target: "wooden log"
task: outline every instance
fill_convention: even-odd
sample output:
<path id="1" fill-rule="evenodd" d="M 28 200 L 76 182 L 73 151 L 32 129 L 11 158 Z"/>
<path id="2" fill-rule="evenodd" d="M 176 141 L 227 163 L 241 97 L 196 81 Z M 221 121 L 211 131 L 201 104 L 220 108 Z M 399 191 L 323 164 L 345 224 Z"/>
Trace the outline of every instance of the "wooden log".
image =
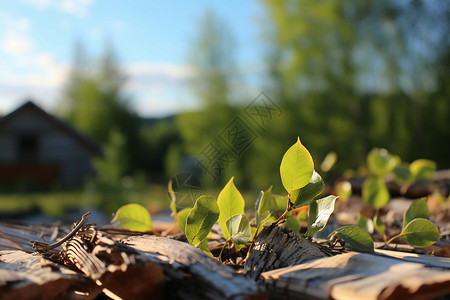
<path id="1" fill-rule="evenodd" d="M 63 266 L 55 264 L 39 256 L 26 253 L 22 251 L 12 250 L 4 250 L 0 252 L 0 299 L 93 299 L 101 293 L 101 289 L 94 284 L 87 278 Z"/>
<path id="2" fill-rule="evenodd" d="M 95 225 L 88 225 L 81 228 L 74 237 L 64 244 L 62 246 L 60 262 L 81 271 L 98 285 L 101 286 L 103 292 L 112 299 L 160 299 L 163 295 L 163 286 L 165 282 L 161 266 L 145 258 L 133 249 L 115 241 L 99 232 Z"/>
<path id="3" fill-rule="evenodd" d="M 328 256 L 330 255 L 325 249 L 291 230 L 283 228 L 279 226 L 272 226 L 263 229 L 256 239 L 244 267 L 244 273 L 254 280 L 258 279 L 261 273 L 267 271 L 275 269 L 299 264 L 311 260 Z"/>
<path id="4" fill-rule="evenodd" d="M 253 281 L 241 274 L 237 274 L 231 267 L 222 264 L 218 261 L 206 255 L 205 253 L 189 244 L 174 240 L 155 236 L 146 235 L 127 238 L 123 242 L 132 247 L 138 250 L 149 259 L 157 262 L 163 266 L 166 279 L 168 281 L 167 288 L 167 294 L 168 298 L 184 299 L 266 299 L 264 289 Z"/>
<path id="5" fill-rule="evenodd" d="M 450 269 L 450 258 L 434 256 L 407 252 L 387 250 L 383 249 L 375 249 L 375 252 L 381 254 L 391 257 L 400 258 L 405 261 L 420 263 L 428 267 L 433 267 L 437 268 Z"/>
<path id="6" fill-rule="evenodd" d="M 271 271 L 262 274 L 271 299 L 341 299 L 354 300 L 387 299 L 432 299 L 439 296 L 450 295 L 450 271 L 428 268 L 421 264 L 406 262 L 399 259 L 390 258 L 372 254 L 351 252 L 317 260 L 299 265 Z"/>

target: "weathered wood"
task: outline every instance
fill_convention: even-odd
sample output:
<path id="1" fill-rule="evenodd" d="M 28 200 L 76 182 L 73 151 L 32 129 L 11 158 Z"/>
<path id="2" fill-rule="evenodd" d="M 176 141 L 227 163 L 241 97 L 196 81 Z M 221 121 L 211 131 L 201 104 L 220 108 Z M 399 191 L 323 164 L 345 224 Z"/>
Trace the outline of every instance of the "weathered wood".
<path id="1" fill-rule="evenodd" d="M 392 257 L 399 258 L 405 261 L 419 263 L 424 265 L 428 267 L 441 268 L 450 269 L 450 258 L 442 257 L 427 255 L 397 251 L 388 250 L 380 249 L 375 249 L 375 252 L 381 254 Z"/>
<path id="2" fill-rule="evenodd" d="M 169 298 L 188 299 L 265 299 L 265 293 L 261 286 L 240 274 L 238 274 L 230 267 L 223 265 L 218 261 L 209 257 L 200 250 L 186 243 L 170 239 L 154 236 L 146 235 L 127 238 L 123 242 L 140 251 L 150 260 L 158 262 L 163 266 L 165 275 L 168 282 L 168 288 L 167 292 Z"/>
<path id="3" fill-rule="evenodd" d="M 426 268 L 423 264 L 405 262 L 399 259 L 390 258 L 371 254 L 351 252 L 317 260 L 311 262 L 263 273 L 262 277 L 272 299 L 345 299 L 349 300 L 374 299 L 427 299 L 450 294 L 450 271 Z"/>
<path id="4" fill-rule="evenodd" d="M 0 299 L 94 299 L 102 290 L 87 278 L 63 266 L 55 264 L 39 256 L 29 254 L 22 251 L 12 250 L 4 250 L 0 252 Z"/>
<path id="5" fill-rule="evenodd" d="M 162 297 L 163 286 L 165 282 L 162 269 L 159 265 L 145 258 L 133 249 L 117 242 L 99 232 L 95 225 L 88 225 L 81 228 L 72 239 L 62 245 L 60 261 L 65 264 L 79 270 L 102 287 L 102 290 L 105 294 L 114 299 L 156 299 Z"/>
<path id="6" fill-rule="evenodd" d="M 329 256 L 328 252 L 317 244 L 313 243 L 302 236 L 288 229 L 283 228 L 279 226 L 273 226 L 263 229 L 256 239 L 244 267 L 244 273 L 253 279 L 258 279 L 261 273 L 267 271 L 275 269 L 299 264 L 311 260 L 324 257 Z"/>

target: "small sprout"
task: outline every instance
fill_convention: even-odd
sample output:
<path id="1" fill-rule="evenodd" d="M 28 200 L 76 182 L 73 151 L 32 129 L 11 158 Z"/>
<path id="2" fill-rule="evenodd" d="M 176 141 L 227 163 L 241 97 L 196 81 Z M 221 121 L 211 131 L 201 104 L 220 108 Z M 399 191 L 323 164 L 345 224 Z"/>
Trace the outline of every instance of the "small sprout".
<path id="1" fill-rule="evenodd" d="M 206 196 L 200 196 L 197 200 L 194 206 L 190 211 L 187 217 L 185 229 L 185 233 L 188 240 L 193 246 L 199 247 L 202 242 L 206 239 L 213 226 L 217 220 L 219 216 L 219 208 L 214 198 Z"/>
<path id="2" fill-rule="evenodd" d="M 249 221 L 245 214 L 238 214 L 240 215 L 235 215 L 228 219 L 226 223 L 228 232 L 229 233 L 231 242 L 235 245 L 236 249 L 238 250 L 244 246 L 247 242 L 251 240 L 252 236 L 250 225 Z"/>
<path id="3" fill-rule="evenodd" d="M 229 240 L 229 236 L 226 224 L 226 221 L 233 216 L 239 214 L 244 214 L 245 202 L 241 194 L 234 184 L 234 177 L 232 177 L 219 194 L 217 202 L 218 206 L 220 210 L 220 214 L 218 220 L 220 227 L 225 238 L 225 239 Z"/>
<path id="4" fill-rule="evenodd" d="M 307 231 L 305 235 L 312 238 L 316 232 L 318 232 L 324 229 L 330 217 L 334 210 L 335 200 L 336 202 L 337 196 L 332 195 L 321 199 L 311 201 L 308 212 L 308 227 Z"/>
<path id="5" fill-rule="evenodd" d="M 143 231 L 143 232 L 147 231 L 152 230 L 152 223 L 150 214 L 146 208 L 139 204 L 131 203 L 133 204 L 128 204 L 123 206 L 118 209 L 114 217 L 111 222 L 119 221 L 120 226 L 127 229 L 137 231 Z"/>
<path id="6" fill-rule="evenodd" d="M 374 252 L 374 244 L 373 240 L 367 231 L 355 225 L 349 225 L 340 228 L 332 232 L 329 236 L 330 237 L 336 236 L 340 239 L 348 243 L 357 249 L 361 251 L 370 252 Z"/>
<path id="7" fill-rule="evenodd" d="M 314 165 L 313 160 L 309 152 L 301 143 L 299 137 L 296 143 L 287 150 L 282 159 L 280 167 L 280 172 L 282 183 L 286 190 L 289 194 L 293 191 L 301 188 L 308 184 L 313 174 L 314 169 Z"/>
<path id="8" fill-rule="evenodd" d="M 390 200 L 390 196 L 385 184 L 383 177 L 371 177 L 366 179 L 363 185 L 362 190 L 362 197 L 364 202 L 368 204 L 375 209 L 379 209 L 385 206 Z"/>

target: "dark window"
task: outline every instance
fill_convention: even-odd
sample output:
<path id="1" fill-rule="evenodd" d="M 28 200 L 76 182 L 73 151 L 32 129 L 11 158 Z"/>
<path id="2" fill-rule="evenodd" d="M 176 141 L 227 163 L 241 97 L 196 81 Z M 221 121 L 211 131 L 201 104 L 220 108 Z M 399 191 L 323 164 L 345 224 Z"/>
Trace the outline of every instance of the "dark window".
<path id="1" fill-rule="evenodd" d="M 18 160 L 20 163 L 29 164 L 36 164 L 38 159 L 38 140 L 36 136 L 32 135 L 24 135 L 19 138 L 18 143 Z"/>

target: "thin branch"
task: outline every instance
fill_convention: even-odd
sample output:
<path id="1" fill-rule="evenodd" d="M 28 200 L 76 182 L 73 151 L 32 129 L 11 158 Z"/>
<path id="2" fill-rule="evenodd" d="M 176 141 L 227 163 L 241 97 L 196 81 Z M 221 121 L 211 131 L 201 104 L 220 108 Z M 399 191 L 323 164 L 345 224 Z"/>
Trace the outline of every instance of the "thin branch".
<path id="1" fill-rule="evenodd" d="M 90 213 L 91 212 L 87 212 L 87 213 L 83 215 L 81 219 L 77 224 L 72 230 L 71 232 L 70 232 L 60 240 L 50 245 L 44 242 L 37 241 L 31 240 L 32 244 L 32 249 L 37 251 L 38 252 L 43 253 L 53 249 L 61 245 L 68 240 L 73 237 L 84 224 L 85 224 L 87 217 Z"/>

